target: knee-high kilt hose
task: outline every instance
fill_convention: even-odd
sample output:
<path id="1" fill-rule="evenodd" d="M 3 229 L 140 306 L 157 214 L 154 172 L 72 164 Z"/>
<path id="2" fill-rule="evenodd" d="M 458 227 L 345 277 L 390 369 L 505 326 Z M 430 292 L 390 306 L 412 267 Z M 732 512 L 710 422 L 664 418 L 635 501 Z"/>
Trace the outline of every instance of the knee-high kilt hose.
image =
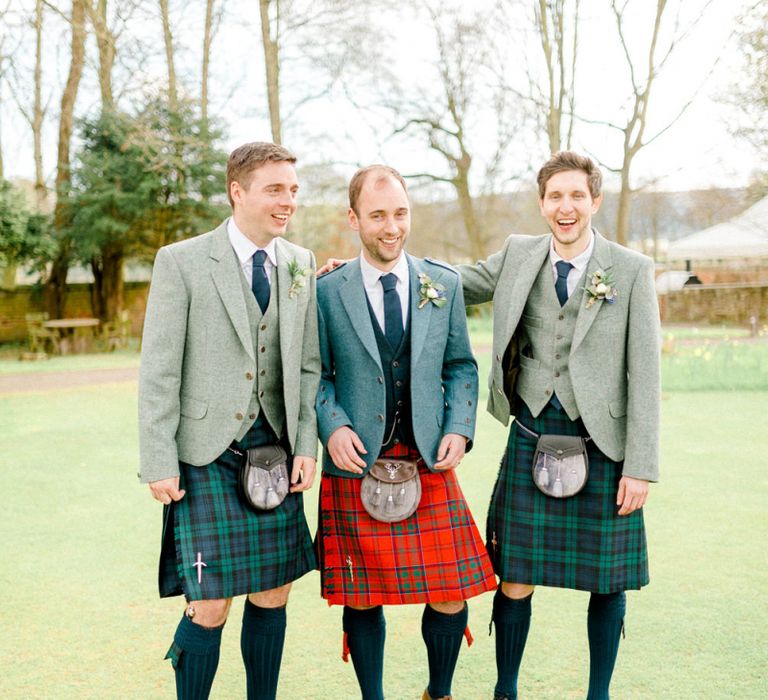
<path id="1" fill-rule="evenodd" d="M 524 402 L 517 398 L 516 420 L 511 426 L 508 442 L 490 504 L 487 525 L 487 546 L 496 572 L 503 581 L 560 587 L 604 593 L 640 588 L 649 582 L 647 551 L 642 509 L 627 516 L 618 516 L 615 502 L 622 466 L 603 455 L 592 441 L 588 441 L 589 477 L 583 490 L 573 498 L 557 499 L 543 495 L 532 482 L 531 467 L 537 440 L 517 428 L 517 422 L 539 434 L 587 435 L 580 420 L 571 421 L 565 413 L 548 404 L 535 420 Z"/>
<path id="2" fill-rule="evenodd" d="M 165 508 L 159 583 L 161 597 L 183 594 L 189 600 L 218 599 L 271 589 L 295 580 L 316 567 L 313 545 L 303 509 L 302 493 L 289 494 L 281 505 L 271 511 L 255 512 L 243 504 L 237 492 L 237 480 L 240 458 L 228 450 L 213 463 L 202 468 L 181 463 L 180 488 L 187 490 L 184 498 Z M 204 566 L 196 565 L 198 555 Z"/>
<path id="3" fill-rule="evenodd" d="M 331 604 L 362 606 L 454 601 L 473 597 L 496 588 L 496 580 L 481 538 L 453 470 L 434 474 L 421 465 L 419 471 L 422 487 L 422 497 L 416 513 L 399 523 L 384 523 L 371 518 L 360 501 L 361 479 L 323 475 L 320 493 L 320 509 L 317 541 L 320 564 L 323 596 Z M 400 445 L 387 452 L 387 456 L 407 456 L 418 459 L 418 453 Z"/>

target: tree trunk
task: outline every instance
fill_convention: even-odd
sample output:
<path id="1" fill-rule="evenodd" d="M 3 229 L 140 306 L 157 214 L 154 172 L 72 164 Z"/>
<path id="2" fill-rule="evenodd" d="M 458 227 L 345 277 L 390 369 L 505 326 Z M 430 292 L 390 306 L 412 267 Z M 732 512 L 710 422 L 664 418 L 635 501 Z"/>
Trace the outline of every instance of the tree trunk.
<path id="1" fill-rule="evenodd" d="M 207 136 L 208 128 L 208 117 L 209 97 L 208 93 L 209 79 L 210 51 L 212 41 L 213 27 L 213 10 L 215 0 L 207 0 L 206 5 L 206 13 L 203 43 L 202 69 L 201 82 L 201 119 L 203 131 Z"/>
<path id="2" fill-rule="evenodd" d="M 170 109 L 173 113 L 177 113 L 178 109 L 178 95 L 175 69 L 173 40 L 168 11 L 168 0 L 159 0 L 163 30 L 163 34 L 166 57 L 168 76 L 168 87 L 169 105 Z"/>
<path id="3" fill-rule="evenodd" d="M 61 103 L 57 157 L 56 188 L 56 201 L 53 220 L 54 233 L 59 241 L 59 250 L 53 264 L 50 276 L 46 284 L 46 303 L 49 313 L 54 317 L 63 317 L 66 306 L 66 278 L 69 265 L 70 245 L 62 233 L 69 223 L 66 202 L 69 187 L 71 164 L 70 151 L 74 117 L 74 109 L 84 65 L 85 51 L 85 7 L 84 0 L 73 0 L 71 20 L 71 44 L 69 73 L 62 95 Z"/>
<path id="4" fill-rule="evenodd" d="M 42 101 L 42 48 L 43 26 L 43 0 L 36 0 L 34 25 L 35 29 L 35 59 L 33 83 L 34 87 L 34 101 L 32 117 L 33 144 L 35 172 L 35 208 L 38 213 L 43 213 L 47 195 L 47 189 L 45 184 L 42 149 L 42 129 L 45 111 Z"/>
<path id="5" fill-rule="evenodd" d="M 124 254 L 122 249 L 119 245 L 109 244 L 104 247 L 99 255 L 92 257 L 91 266 L 94 277 L 91 297 L 94 314 L 104 322 L 115 320 L 123 306 L 123 276 Z"/>
<path id="6" fill-rule="evenodd" d="M 629 225 L 633 193 L 630 187 L 629 176 L 631 161 L 626 161 L 621 172 L 621 188 L 619 193 L 615 235 L 616 242 L 623 246 L 627 246 L 629 231 Z"/>
<path id="7" fill-rule="evenodd" d="M 485 240 L 477 221 L 474 204 L 469 187 L 469 167 L 461 167 L 453 181 L 454 186 L 456 190 L 463 222 L 469 243 L 469 252 L 472 260 L 482 260 L 486 258 L 486 247 Z"/>
<path id="8" fill-rule="evenodd" d="M 267 92 L 272 138 L 274 143 L 281 144 L 281 122 L 279 98 L 279 50 L 278 43 L 280 0 L 260 0 L 260 12 L 263 46 L 265 61 Z M 271 30 L 271 24 L 269 15 L 270 3 L 275 2 L 276 13 L 274 39 Z"/>
<path id="9" fill-rule="evenodd" d="M 112 111 L 114 104 L 112 81 L 112 71 L 116 50 L 115 37 L 108 25 L 107 18 L 107 0 L 97 0 L 96 6 L 90 4 L 93 0 L 89 0 L 88 10 L 90 19 L 95 31 L 99 57 L 98 77 L 99 81 L 103 111 Z"/>

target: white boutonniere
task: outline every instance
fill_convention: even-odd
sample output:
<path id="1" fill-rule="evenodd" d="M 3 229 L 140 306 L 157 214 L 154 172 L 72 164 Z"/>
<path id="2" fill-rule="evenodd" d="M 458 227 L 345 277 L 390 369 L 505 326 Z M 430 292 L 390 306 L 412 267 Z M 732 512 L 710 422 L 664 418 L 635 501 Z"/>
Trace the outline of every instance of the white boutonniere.
<path id="1" fill-rule="evenodd" d="M 304 286 L 306 282 L 306 276 L 312 273 L 311 268 L 302 268 L 295 258 L 287 264 L 287 268 L 291 278 L 291 285 L 289 286 L 288 293 L 289 298 L 294 298 Z"/>
<path id="2" fill-rule="evenodd" d="M 591 284 L 583 288 L 589 296 L 586 305 L 587 308 L 591 307 L 596 301 L 604 300 L 609 304 L 613 304 L 618 293 L 615 286 L 615 282 L 612 275 L 603 271 L 602 269 L 597 269 L 591 276 Z"/>
<path id="3" fill-rule="evenodd" d="M 439 308 L 445 305 L 447 301 L 445 290 L 445 286 L 431 279 L 427 274 L 422 272 L 417 275 L 420 283 L 419 292 L 419 298 L 418 309 L 423 308 L 427 303 L 432 302 L 435 306 Z"/>

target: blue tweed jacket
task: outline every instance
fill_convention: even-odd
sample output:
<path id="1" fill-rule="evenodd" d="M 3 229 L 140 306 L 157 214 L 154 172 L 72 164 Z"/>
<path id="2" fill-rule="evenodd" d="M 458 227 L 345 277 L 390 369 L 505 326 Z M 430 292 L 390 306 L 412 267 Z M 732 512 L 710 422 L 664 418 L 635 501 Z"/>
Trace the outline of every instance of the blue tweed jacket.
<path id="1" fill-rule="evenodd" d="M 457 272 L 446 264 L 407 255 L 410 277 L 411 365 L 411 398 L 415 443 L 428 468 L 433 469 L 440 441 L 446 433 L 460 434 L 469 439 L 468 450 L 474 435 L 478 386 L 477 366 L 471 351 L 465 317 L 463 293 Z M 349 426 L 356 432 L 367 449 L 365 474 L 374 462 L 384 439 L 386 404 L 386 392 L 381 363 L 365 293 L 359 258 L 319 278 L 317 284 L 319 331 L 322 371 L 316 406 L 320 439 L 325 445 L 333 432 L 340 427 Z M 439 308 L 430 302 L 419 308 L 419 276 L 422 271 L 446 287 L 447 304 Z M 325 473 L 347 477 L 363 477 L 335 468 L 325 448 L 323 466 Z"/>

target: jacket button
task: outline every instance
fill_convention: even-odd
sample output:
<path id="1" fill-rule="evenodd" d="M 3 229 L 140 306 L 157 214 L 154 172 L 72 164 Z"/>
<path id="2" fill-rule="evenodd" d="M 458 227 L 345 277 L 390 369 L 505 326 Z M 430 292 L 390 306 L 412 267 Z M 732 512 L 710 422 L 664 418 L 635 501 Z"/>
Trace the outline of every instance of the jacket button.
<path id="1" fill-rule="evenodd" d="M 245 374 L 245 378 L 250 381 L 251 380 L 254 378 L 252 373 L 250 372 L 246 372 Z"/>
<path id="2" fill-rule="evenodd" d="M 468 406 L 472 406 L 472 402 L 471 400 L 467 400 L 469 401 L 467 402 Z"/>
<path id="3" fill-rule="evenodd" d="M 239 421 L 242 421 L 244 417 L 242 413 L 241 412 L 237 412 L 235 415 L 235 419 Z"/>
<path id="4" fill-rule="evenodd" d="M 265 346 L 261 346 L 260 348 L 260 352 L 263 353 L 266 351 L 266 347 Z"/>
<path id="5" fill-rule="evenodd" d="M 327 400 L 326 399 L 322 399 L 321 404 L 321 405 L 325 405 L 327 404 Z"/>
<path id="6" fill-rule="evenodd" d="M 565 315 L 561 314 L 558 316 L 558 320 L 564 320 L 564 316 Z"/>
<path id="7" fill-rule="evenodd" d="M 471 424 L 471 420 L 470 418 L 466 418 L 465 420 L 466 424 Z"/>
<path id="8" fill-rule="evenodd" d="M 263 390 L 261 391 L 260 391 L 258 395 L 260 397 L 258 398 L 263 398 L 265 392 Z"/>
<path id="9" fill-rule="evenodd" d="M 260 330 L 263 331 L 267 329 L 267 325 L 266 324 L 262 324 L 260 327 Z"/>
<path id="10" fill-rule="evenodd" d="M 465 386 L 466 389 L 470 389 L 471 388 L 471 384 L 470 383 L 466 383 Z"/>
<path id="11" fill-rule="evenodd" d="M 379 384 L 383 384 L 384 382 L 384 381 L 383 377 L 379 376 L 378 375 L 377 380 Z"/>
<path id="12" fill-rule="evenodd" d="M 555 354 L 555 359 L 561 359 L 561 355 L 562 354 L 559 353 Z"/>
<path id="13" fill-rule="evenodd" d="M 392 362 L 392 366 L 395 368 L 398 368 L 400 365 L 399 361 L 396 360 Z"/>
<path id="14" fill-rule="evenodd" d="M 252 413 L 250 414 L 249 415 L 249 419 L 253 419 L 252 420 L 256 418 L 256 413 Z"/>
<path id="15" fill-rule="evenodd" d="M 266 370 L 265 369 L 261 369 L 259 373 L 260 376 L 265 376 L 266 372 Z"/>
<path id="16" fill-rule="evenodd" d="M 563 339 L 563 336 L 559 334 L 557 334 L 556 337 L 557 340 L 559 340 Z"/>
<path id="17" fill-rule="evenodd" d="M 560 377 L 560 373 L 559 371 L 555 371 L 554 375 L 556 378 Z"/>
<path id="18" fill-rule="evenodd" d="M 397 404 L 399 407 L 403 405 L 403 401 L 398 399 Z"/>
<path id="19" fill-rule="evenodd" d="M 395 438 L 393 442 L 395 443 L 393 444 L 399 444 L 399 438 Z"/>
<path id="20" fill-rule="evenodd" d="M 397 388 L 398 387 L 402 387 L 402 381 L 400 380 L 396 380 L 395 384 Z"/>
<path id="21" fill-rule="evenodd" d="M 501 358 L 499 354 L 496 354 L 496 360 L 497 362 L 501 362 Z"/>
<path id="22" fill-rule="evenodd" d="M 549 389 L 545 389 L 544 393 L 545 393 L 546 396 L 549 396 L 551 392 L 550 391 Z"/>
<path id="23" fill-rule="evenodd" d="M 381 414 L 377 415 L 378 422 L 384 422 L 384 416 Z"/>

